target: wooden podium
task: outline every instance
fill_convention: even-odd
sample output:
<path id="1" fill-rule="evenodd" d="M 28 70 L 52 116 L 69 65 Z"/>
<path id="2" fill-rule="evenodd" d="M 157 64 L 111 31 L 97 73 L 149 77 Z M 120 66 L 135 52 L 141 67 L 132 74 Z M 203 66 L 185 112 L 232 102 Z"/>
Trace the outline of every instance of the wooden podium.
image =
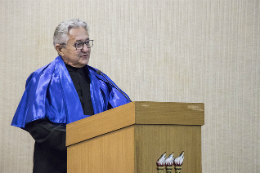
<path id="1" fill-rule="evenodd" d="M 168 157 L 173 151 L 175 159 L 184 151 L 184 161 L 182 167 L 181 173 L 202 173 L 201 158 L 201 126 L 204 125 L 204 103 L 185 103 L 163 102 L 151 102 L 139 101 L 133 102 L 75 122 L 67 125 L 66 130 L 67 131 L 66 142 L 68 154 L 68 173 L 157 173 L 157 169 L 156 162 L 165 151 Z"/>

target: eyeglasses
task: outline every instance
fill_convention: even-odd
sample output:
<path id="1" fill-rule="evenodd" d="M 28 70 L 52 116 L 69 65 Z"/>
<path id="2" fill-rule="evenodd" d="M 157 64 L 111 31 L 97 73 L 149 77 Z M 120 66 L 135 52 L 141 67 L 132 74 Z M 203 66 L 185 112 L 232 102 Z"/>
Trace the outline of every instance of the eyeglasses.
<path id="1" fill-rule="evenodd" d="M 90 48 L 93 46 L 93 41 L 95 40 L 87 40 L 86 42 L 76 43 L 74 45 L 77 51 L 78 50 L 82 50 L 84 47 L 84 45 L 85 43 L 87 47 Z"/>
<path id="2" fill-rule="evenodd" d="M 82 50 L 84 48 L 84 44 L 87 44 L 85 45 L 89 48 L 93 47 L 93 41 L 95 40 L 87 40 L 86 42 L 76 43 L 75 42 L 74 46 L 76 49 L 77 50 Z M 61 43 L 60 45 L 67 45 L 65 43 Z"/>

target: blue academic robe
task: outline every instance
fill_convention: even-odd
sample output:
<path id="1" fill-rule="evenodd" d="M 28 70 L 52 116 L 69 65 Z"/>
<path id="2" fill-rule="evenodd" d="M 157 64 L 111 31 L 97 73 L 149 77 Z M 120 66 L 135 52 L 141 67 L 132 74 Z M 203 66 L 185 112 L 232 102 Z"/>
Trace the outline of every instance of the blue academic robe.
<path id="1" fill-rule="evenodd" d="M 72 80 L 61 57 L 59 55 L 54 61 L 32 73 L 28 78 L 26 82 L 26 88 L 12 121 L 12 125 L 17 127 L 24 128 L 26 124 L 39 119 L 47 119 L 54 123 L 61 124 L 67 124 L 90 116 L 92 115 L 84 115 L 80 101 Z M 109 109 L 117 107 L 124 104 L 129 103 L 129 101 L 126 97 L 110 84 L 107 81 L 103 76 L 96 73 L 97 69 L 87 65 L 85 68 L 88 72 L 91 83 L 90 84 L 90 93 L 94 114 L 100 113 Z M 111 79 L 104 74 L 109 81 L 115 85 Z"/>

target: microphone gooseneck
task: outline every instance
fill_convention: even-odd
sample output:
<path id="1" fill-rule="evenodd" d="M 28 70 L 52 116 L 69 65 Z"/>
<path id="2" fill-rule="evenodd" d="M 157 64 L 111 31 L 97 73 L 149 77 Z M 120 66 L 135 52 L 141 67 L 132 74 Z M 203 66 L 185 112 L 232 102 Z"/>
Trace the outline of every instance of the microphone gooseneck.
<path id="1" fill-rule="evenodd" d="M 97 70 L 96 73 L 103 76 L 104 77 L 102 74 L 103 73 L 99 70 Z"/>
<path id="2" fill-rule="evenodd" d="M 131 102 L 132 102 L 130 98 L 126 96 L 126 94 L 120 89 L 106 78 L 106 76 L 99 70 L 98 70 L 95 72 L 99 75 L 102 75 L 106 80 L 107 82 L 117 89 L 120 93 L 124 95 L 125 98 Z"/>

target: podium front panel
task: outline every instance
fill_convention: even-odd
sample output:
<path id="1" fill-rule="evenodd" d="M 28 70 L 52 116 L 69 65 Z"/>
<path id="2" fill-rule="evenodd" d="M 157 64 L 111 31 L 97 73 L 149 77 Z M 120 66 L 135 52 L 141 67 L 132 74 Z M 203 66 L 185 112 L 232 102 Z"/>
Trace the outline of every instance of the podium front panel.
<path id="1" fill-rule="evenodd" d="M 129 173 L 134 173 L 134 128 L 135 127 L 131 126 L 126 128 L 122 129 L 103 135 L 94 138 L 90 140 L 84 141 L 74 145 L 68 147 L 68 173 L 122 173 L 120 172 Z"/>

